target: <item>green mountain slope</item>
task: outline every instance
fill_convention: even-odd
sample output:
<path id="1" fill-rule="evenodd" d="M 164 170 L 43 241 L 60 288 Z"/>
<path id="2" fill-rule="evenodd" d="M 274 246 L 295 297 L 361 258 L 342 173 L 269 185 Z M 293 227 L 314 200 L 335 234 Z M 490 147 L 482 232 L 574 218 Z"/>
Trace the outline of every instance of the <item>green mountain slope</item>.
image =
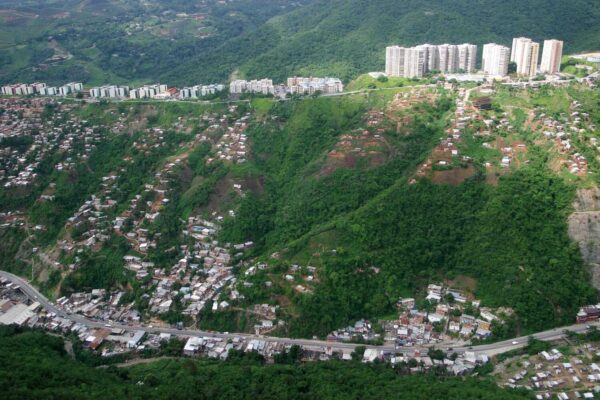
<path id="1" fill-rule="evenodd" d="M 384 64 L 384 47 L 390 44 L 414 45 L 419 43 L 468 42 L 479 44 L 495 41 L 509 45 L 513 37 L 524 35 L 538 40 L 554 37 L 562 39 L 566 42 L 565 52 L 600 48 L 600 28 L 597 23 L 600 13 L 600 4 L 592 0 L 577 0 L 566 3 L 561 0 L 512 0 L 501 2 L 489 0 L 349 0 L 316 1 L 307 6 L 271 20 L 258 30 L 231 41 L 209 53 L 197 57 L 189 63 L 183 62 L 169 77 L 177 83 L 190 76 L 201 78 L 226 78 L 229 73 L 237 68 L 246 76 L 254 78 L 266 76 L 281 79 L 294 74 L 336 75 L 345 78 L 354 77 L 360 72 L 382 69 Z M 225 68 L 221 71 L 215 70 L 215 63 Z"/>
<path id="2" fill-rule="evenodd" d="M 390 44 L 414 45 L 419 43 L 470 42 L 481 44 L 493 41 L 510 45 L 512 37 L 524 35 L 539 40 L 554 37 L 564 40 L 567 52 L 600 49 L 600 4 L 593 0 L 574 0 L 567 3 L 561 0 L 512 0 L 501 2 L 489 0 L 345 0 L 279 1 L 249 0 L 230 2 L 210 1 L 199 3 L 177 1 L 143 2 L 120 0 L 53 2 L 26 1 L 5 3 L 0 18 L 0 82 L 43 80 L 54 83 L 76 80 L 92 83 L 134 83 L 160 80 L 174 86 L 227 80 L 234 73 L 252 78 L 270 77 L 280 81 L 293 74 L 333 75 L 348 79 L 370 70 L 382 70 L 384 63 L 384 47 Z M 68 59 L 57 62 L 47 62 L 52 55 L 70 55 Z"/>
<path id="3" fill-rule="evenodd" d="M 303 1 L 272 0 L 247 0 L 227 2 L 212 0 L 197 2 L 179 1 L 98 0 L 90 1 L 69 0 L 64 2 L 31 0 L 20 2 L 10 0 L 0 5 L 0 82 L 31 81 L 43 81 L 54 85 L 74 80 L 94 84 L 110 83 L 125 84 L 154 81 L 166 77 L 175 65 L 192 60 L 247 32 L 255 30 L 272 17 L 289 11 L 303 4 Z"/>
<path id="4" fill-rule="evenodd" d="M 279 301 L 283 295 L 290 301 L 285 309 L 289 319 L 289 334 L 296 336 L 324 335 L 360 317 L 393 315 L 398 297 L 420 297 L 428 283 L 448 280 L 473 281 L 469 290 L 487 306 L 514 308 L 518 323 L 510 330 L 525 334 L 572 322 L 579 306 L 595 301 L 596 297 L 577 246 L 567 235 L 567 218 L 571 212 L 576 186 L 560 178 L 549 168 L 548 153 L 529 139 L 528 163 L 491 185 L 482 164 L 475 168 L 469 179 L 455 186 L 434 184 L 428 180 L 411 181 L 417 164 L 421 164 L 442 136 L 449 105 L 442 95 L 434 106 L 420 103 L 408 113 L 414 117 L 398 134 L 391 125 L 384 125 L 383 137 L 393 148 L 381 164 L 371 164 L 364 158 L 348 168 L 329 169 L 341 154 L 354 154 L 355 141 L 340 150 L 344 135 L 366 125 L 364 114 L 377 105 L 376 97 L 321 99 L 281 105 L 270 110 L 279 122 L 258 124 L 248 133 L 252 141 L 255 170 L 266 181 L 264 194 L 244 198 L 235 217 L 227 220 L 222 235 L 223 241 L 240 242 L 251 239 L 259 245 L 255 251 L 271 268 L 249 279 L 254 286 L 242 289 L 249 304 L 266 301 Z M 310 286 L 312 294 L 299 293 L 294 286 L 307 283 L 301 278 L 292 283 L 278 282 L 292 264 L 316 266 L 319 283 Z M 275 289 L 265 290 L 266 281 L 274 282 Z M 362 142 L 363 149 L 375 149 L 375 145 Z M 522 135 L 534 135 L 524 130 Z"/>

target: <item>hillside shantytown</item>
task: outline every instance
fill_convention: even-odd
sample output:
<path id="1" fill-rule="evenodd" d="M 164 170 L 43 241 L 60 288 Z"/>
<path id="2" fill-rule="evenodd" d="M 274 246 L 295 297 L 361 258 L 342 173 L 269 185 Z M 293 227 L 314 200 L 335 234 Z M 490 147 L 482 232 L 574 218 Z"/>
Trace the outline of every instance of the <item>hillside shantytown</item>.
<path id="1" fill-rule="evenodd" d="M 387 364 L 406 373 L 432 373 L 459 376 L 491 374 L 503 388 L 528 390 L 538 398 L 594 398 L 599 394 L 596 334 L 600 313 L 585 285 L 570 289 L 583 295 L 555 315 L 560 325 L 547 318 L 543 330 L 519 326 L 532 318 L 521 297 L 509 306 L 481 288 L 466 268 L 445 277 L 405 273 L 406 284 L 385 275 L 395 250 L 378 259 L 367 226 L 345 206 L 351 204 L 374 220 L 382 208 L 368 209 L 368 200 L 400 187 L 410 190 L 453 190 L 470 184 L 468 195 L 481 195 L 472 207 L 480 207 L 512 174 L 542 163 L 553 174 L 572 185 L 578 197 L 568 221 L 570 258 L 597 265 L 594 230 L 598 192 L 594 190 L 599 147 L 595 97 L 600 76 L 596 55 L 563 56 L 563 41 L 544 39 L 540 61 L 539 43 L 518 36 L 509 47 L 494 43 L 485 44 L 479 58 L 477 46 L 469 43 L 386 47 L 384 72 L 369 72 L 348 83 L 334 77 L 291 76 L 281 84 L 265 78 L 175 87 L 160 83 L 131 86 L 111 84 L 88 87 L 77 81 L 54 87 L 41 83 L 4 85 L 0 102 L 0 179 L 3 203 L 0 219 L 17 273 L 0 271 L 0 324 L 53 333 L 107 361 L 119 356 L 136 363 L 145 356 L 224 360 L 246 354 L 274 364 L 297 352 L 299 362 L 359 362 L 371 365 Z M 323 322 L 323 332 L 305 334 L 298 319 L 319 309 L 307 299 L 323 296 L 320 286 L 345 289 L 344 273 L 351 273 L 368 283 L 365 309 Z M 456 233 L 457 226 L 474 224 L 468 213 L 448 217 L 450 227 L 429 225 L 429 236 L 443 229 L 440 247 L 450 245 L 451 238 L 469 236 L 469 231 Z M 506 277 L 509 286 L 529 284 L 539 271 L 510 261 L 515 272 Z M 373 260 L 346 264 L 337 271 L 330 266 L 356 249 Z M 348 287 L 349 296 L 322 313 L 337 314 L 361 289 Z M 317 115 L 308 125 L 319 132 L 302 142 L 291 142 L 311 132 L 297 119 Z M 439 220 L 452 205 L 450 200 L 429 207 Z M 329 191 L 345 198 L 339 205 L 318 202 Z M 282 221 L 283 243 L 267 235 Z M 373 173 L 394 162 L 390 178 Z M 311 222 L 307 211 L 313 206 L 323 214 Z M 289 201 L 283 205 L 267 203 L 277 195 Z M 547 262 L 556 268 L 566 263 L 554 257 Z M 550 203 L 562 204 L 563 198 L 552 192 Z M 332 179 L 349 179 L 339 191 Z M 344 245 L 347 238 L 361 237 L 352 246 Z M 544 288 L 527 286 L 527 292 L 541 293 Z M 330 220 L 329 209 L 343 209 Z M 591 229 L 582 232 L 572 221 Z"/>

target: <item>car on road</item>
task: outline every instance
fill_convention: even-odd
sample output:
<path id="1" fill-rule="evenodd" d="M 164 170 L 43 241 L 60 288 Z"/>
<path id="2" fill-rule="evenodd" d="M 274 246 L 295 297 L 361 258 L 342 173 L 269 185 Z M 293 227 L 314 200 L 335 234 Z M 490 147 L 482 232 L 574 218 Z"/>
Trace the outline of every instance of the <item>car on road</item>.
<path id="1" fill-rule="evenodd" d="M 512 341 L 511 343 L 512 345 L 516 345 L 520 343 L 517 341 Z"/>

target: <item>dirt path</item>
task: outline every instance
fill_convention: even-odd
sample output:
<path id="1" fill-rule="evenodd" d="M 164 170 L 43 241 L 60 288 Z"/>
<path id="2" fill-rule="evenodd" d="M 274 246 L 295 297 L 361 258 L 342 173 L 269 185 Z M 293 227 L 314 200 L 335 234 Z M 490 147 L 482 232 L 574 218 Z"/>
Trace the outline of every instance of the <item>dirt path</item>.
<path id="1" fill-rule="evenodd" d="M 146 359 L 142 358 L 131 360 L 129 360 L 123 363 L 115 364 L 113 365 L 116 367 L 120 368 L 124 368 L 133 366 L 137 365 L 146 364 L 157 362 L 163 360 L 173 360 L 178 358 L 176 357 L 163 356 L 163 357 L 148 358 Z M 102 367 L 107 367 L 105 366 L 99 366 L 99 368 Z"/>

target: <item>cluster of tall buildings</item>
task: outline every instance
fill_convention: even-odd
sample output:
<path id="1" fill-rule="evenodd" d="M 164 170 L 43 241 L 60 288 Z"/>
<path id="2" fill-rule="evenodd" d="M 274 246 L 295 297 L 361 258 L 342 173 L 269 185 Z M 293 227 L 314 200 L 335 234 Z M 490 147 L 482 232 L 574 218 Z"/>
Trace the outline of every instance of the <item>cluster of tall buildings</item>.
<path id="1" fill-rule="evenodd" d="M 394 77 L 404 77 L 408 78 L 421 77 L 428 72 L 437 71 L 444 73 L 453 73 L 461 71 L 469 73 L 476 70 L 477 46 L 471 44 L 451 45 L 447 44 L 439 45 L 426 44 L 409 48 L 397 46 L 386 47 L 386 75 Z M 528 38 L 521 37 L 513 39 L 512 48 L 493 43 L 484 45 L 483 49 L 481 70 L 488 75 L 497 76 L 507 76 L 510 62 L 515 62 L 517 67 L 516 74 L 523 76 L 532 77 L 540 73 L 554 74 L 560 71 L 560 65 L 562 56 L 563 42 L 555 39 L 545 40 L 540 64 L 538 66 L 540 48 L 540 44 Z"/>
<path id="2" fill-rule="evenodd" d="M 558 40 L 553 39 L 544 41 L 541 63 L 538 67 L 540 44 L 524 37 L 514 38 L 511 51 L 511 62 L 515 62 L 517 66 L 517 74 L 530 77 L 534 76 L 538 73 L 546 73 L 551 74 L 559 72 L 561 62 L 563 46 L 563 42 Z"/>
<path id="3" fill-rule="evenodd" d="M 1 93 L 4 95 L 17 95 L 22 96 L 38 94 L 46 96 L 65 96 L 83 91 L 83 84 L 72 82 L 59 87 L 49 87 L 44 83 L 22 84 L 15 84 L 2 87 Z"/>
<path id="4" fill-rule="evenodd" d="M 477 49 L 476 45 L 466 43 L 466 44 L 455 45 L 449 44 L 435 45 L 425 44 L 414 47 L 391 46 L 386 48 L 386 73 L 388 76 L 409 78 L 420 77 L 431 71 L 438 71 L 444 73 L 453 73 L 461 71 L 468 72 L 472 72 L 476 69 Z"/>

